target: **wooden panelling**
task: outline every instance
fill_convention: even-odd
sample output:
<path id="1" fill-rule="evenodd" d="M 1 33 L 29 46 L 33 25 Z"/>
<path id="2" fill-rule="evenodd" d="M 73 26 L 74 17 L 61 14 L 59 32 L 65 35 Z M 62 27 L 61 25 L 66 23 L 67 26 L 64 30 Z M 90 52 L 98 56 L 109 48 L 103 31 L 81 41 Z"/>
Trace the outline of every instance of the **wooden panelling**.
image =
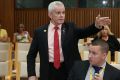
<path id="1" fill-rule="evenodd" d="M 107 16 L 111 18 L 112 19 L 112 23 L 111 23 L 110 27 L 113 33 L 118 37 L 120 37 L 120 27 L 119 29 L 120 23 L 119 24 L 120 20 L 120 9 L 106 8 L 99 9 L 91 8 L 86 8 L 88 9 L 82 8 L 72 8 L 70 9 L 66 9 L 66 21 L 71 21 L 76 23 L 76 25 L 82 28 L 91 24 L 94 23 L 96 17 L 99 13 L 102 16 Z M 34 29 L 35 29 L 40 26 L 44 24 L 49 23 L 49 18 L 47 13 L 47 9 L 16 9 L 15 12 L 15 31 L 17 27 L 17 24 L 22 23 L 26 25 L 26 29 L 31 33 L 29 34 L 33 34 Z"/>
<path id="2" fill-rule="evenodd" d="M 17 9 L 19 10 L 15 10 L 15 31 L 17 29 L 17 25 L 21 23 L 25 24 L 27 30 L 32 34 L 34 29 L 40 26 L 49 22 L 49 19 L 47 15 L 48 15 L 47 12 L 48 11 L 44 9 L 38 10 L 39 9 L 30 10 L 32 9 L 25 10 Z"/>
<path id="3" fill-rule="evenodd" d="M 20 23 L 21 23 L 25 24 L 26 28 L 26 30 L 28 30 L 29 31 L 31 35 L 33 35 L 33 31 L 38 27 L 47 23 L 49 23 L 49 18 L 47 13 L 47 9 L 15 9 L 14 6 L 14 0 L 0 0 L 0 24 L 4 25 L 3 26 L 3 28 L 7 29 L 9 36 L 12 38 L 14 31 L 15 33 L 17 29 L 17 25 Z M 92 8 L 66 8 L 66 21 L 70 21 L 75 22 L 78 27 L 84 28 L 84 27 L 89 25 L 93 23 L 94 23 L 95 19 L 95 17 L 99 14 L 101 14 L 101 16 L 107 16 L 111 18 L 112 19 L 112 23 L 111 23 L 110 27 L 112 31 L 116 36 L 116 37 L 120 37 L 120 27 L 119 29 L 120 23 L 119 24 L 120 20 L 120 9 L 118 8 L 114 9 L 116 8 L 101 8 L 103 9 L 97 8 L 98 9 Z"/>
<path id="4" fill-rule="evenodd" d="M 0 24 L 2 24 L 2 27 L 6 29 L 8 32 L 8 34 L 11 38 L 12 36 L 13 31 L 14 33 L 14 0 L 0 0 Z"/>
<path id="5" fill-rule="evenodd" d="M 3 21 L 3 0 L 0 0 L 0 24 L 3 24 L 2 19 Z"/>

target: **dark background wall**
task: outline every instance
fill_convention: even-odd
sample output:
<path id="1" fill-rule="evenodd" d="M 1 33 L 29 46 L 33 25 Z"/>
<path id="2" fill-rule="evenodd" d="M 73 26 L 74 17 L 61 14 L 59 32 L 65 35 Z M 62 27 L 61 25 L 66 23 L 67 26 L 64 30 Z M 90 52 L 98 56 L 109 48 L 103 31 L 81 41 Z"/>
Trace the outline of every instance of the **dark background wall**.
<path id="1" fill-rule="evenodd" d="M 14 0 L 0 0 L 0 24 L 2 24 L 3 28 L 7 29 L 8 32 L 10 37 L 12 37 L 12 35 L 14 31 L 14 10 L 15 12 L 14 7 Z"/>
<path id="2" fill-rule="evenodd" d="M 48 19 L 47 9 L 42 8 L 37 9 L 33 8 L 35 9 L 19 9 L 15 8 L 14 4 L 14 0 L 0 0 L 0 22 L 3 26 L 8 32 L 10 37 L 12 38 L 14 32 L 16 31 L 17 27 L 18 24 L 21 23 L 25 24 L 26 28 L 26 30 L 28 30 L 29 31 L 32 36 L 33 34 L 34 29 L 35 29 L 40 26 L 44 24 L 49 23 L 49 17 Z M 111 18 L 112 19 L 112 23 L 111 23 L 110 27 L 113 33 L 118 37 L 120 37 L 120 9 L 118 8 L 114 9 L 116 8 L 96 8 L 98 9 L 92 8 L 67 8 L 66 11 L 66 21 L 71 21 L 75 22 L 77 26 L 83 28 L 88 25 L 92 24 L 94 22 L 95 18 L 98 14 L 101 14 L 101 16 L 107 16 Z"/>

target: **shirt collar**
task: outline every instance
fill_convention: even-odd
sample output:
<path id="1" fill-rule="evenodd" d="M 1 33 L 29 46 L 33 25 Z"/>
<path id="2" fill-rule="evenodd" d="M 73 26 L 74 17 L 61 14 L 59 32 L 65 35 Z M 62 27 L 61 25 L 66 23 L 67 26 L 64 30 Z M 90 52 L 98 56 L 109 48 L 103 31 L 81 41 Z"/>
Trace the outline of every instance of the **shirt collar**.
<path id="1" fill-rule="evenodd" d="M 104 68 L 105 68 L 106 64 L 106 60 L 101 66 L 98 66 Z M 92 67 L 91 63 L 90 66 L 91 67 Z"/>
<path id="2" fill-rule="evenodd" d="M 54 29 L 55 25 L 50 21 L 49 27 L 50 25 L 51 29 Z M 62 24 L 58 25 L 57 28 L 58 26 L 61 31 Z"/>
<path id="3" fill-rule="evenodd" d="M 103 63 L 104 64 L 99 67 L 103 67 L 103 69 L 106 65 L 106 61 Z"/>

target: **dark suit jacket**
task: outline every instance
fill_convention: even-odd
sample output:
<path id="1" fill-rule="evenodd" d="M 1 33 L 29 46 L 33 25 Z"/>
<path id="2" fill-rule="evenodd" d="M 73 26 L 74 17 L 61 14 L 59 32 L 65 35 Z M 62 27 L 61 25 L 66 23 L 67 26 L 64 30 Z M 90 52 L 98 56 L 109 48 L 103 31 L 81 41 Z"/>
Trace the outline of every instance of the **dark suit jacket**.
<path id="1" fill-rule="evenodd" d="M 89 61 L 76 61 L 71 71 L 70 72 L 68 79 L 69 80 L 85 80 L 88 69 L 90 65 Z M 120 70 L 117 69 L 113 67 L 107 63 L 105 69 L 104 75 L 103 76 L 103 80 L 120 80 Z"/>
<path id="2" fill-rule="evenodd" d="M 62 49 L 64 57 L 64 62 L 68 71 L 70 70 L 72 66 L 74 61 L 77 60 L 81 60 L 80 57 L 78 49 L 78 40 L 82 38 L 85 38 L 100 31 L 100 29 L 97 29 L 94 25 L 94 24 L 85 29 L 80 29 L 76 28 L 75 24 L 73 23 L 65 23 L 62 25 L 61 32 L 61 37 Z M 48 80 L 48 71 L 49 65 L 48 48 L 48 26 L 49 24 L 42 26 L 39 28 L 35 30 L 33 40 L 31 44 L 31 46 L 29 52 L 27 56 L 27 62 L 28 76 L 32 76 L 36 75 L 35 72 L 35 58 L 37 54 L 38 50 L 39 51 L 40 57 L 40 80 Z"/>

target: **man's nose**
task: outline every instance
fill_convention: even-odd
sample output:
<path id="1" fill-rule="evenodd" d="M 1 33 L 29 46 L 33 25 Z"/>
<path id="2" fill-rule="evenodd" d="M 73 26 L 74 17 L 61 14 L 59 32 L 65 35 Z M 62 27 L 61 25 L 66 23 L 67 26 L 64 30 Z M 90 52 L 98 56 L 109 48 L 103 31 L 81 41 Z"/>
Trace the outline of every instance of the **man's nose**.
<path id="1" fill-rule="evenodd" d="M 65 15 L 62 13 L 59 15 L 63 17 Z"/>
<path id="2" fill-rule="evenodd" d="M 88 58 L 91 58 L 92 56 L 89 52 Z"/>

